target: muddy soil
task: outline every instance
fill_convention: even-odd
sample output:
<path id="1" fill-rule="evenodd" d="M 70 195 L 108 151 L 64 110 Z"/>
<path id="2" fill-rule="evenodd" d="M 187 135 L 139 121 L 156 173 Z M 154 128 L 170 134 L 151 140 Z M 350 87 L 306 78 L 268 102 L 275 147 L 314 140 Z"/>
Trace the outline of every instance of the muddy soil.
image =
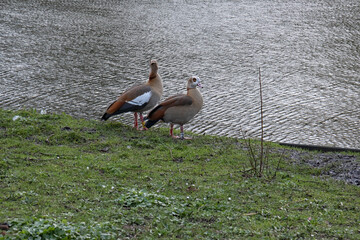
<path id="1" fill-rule="evenodd" d="M 317 168 L 322 169 L 321 176 L 328 176 L 337 180 L 344 181 L 347 183 L 356 185 L 360 186 L 360 156 L 349 153 L 325 152 L 327 153 L 315 152 L 310 152 L 294 149 L 287 149 L 284 154 L 289 160 L 295 164 L 305 164 Z"/>

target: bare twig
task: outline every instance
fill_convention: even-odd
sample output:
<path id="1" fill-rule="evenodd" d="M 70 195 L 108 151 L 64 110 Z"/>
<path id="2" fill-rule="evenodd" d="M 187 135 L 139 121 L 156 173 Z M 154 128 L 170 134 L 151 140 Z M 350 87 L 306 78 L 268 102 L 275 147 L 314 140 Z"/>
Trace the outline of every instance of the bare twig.
<path id="1" fill-rule="evenodd" d="M 252 147 L 250 138 L 247 138 L 246 135 L 242 129 L 241 130 L 241 131 L 243 138 L 245 141 L 245 145 L 246 145 L 249 157 L 249 160 L 251 167 L 254 171 L 256 174 L 256 158 Z"/>
<path id="2" fill-rule="evenodd" d="M 170 148 L 169 148 L 171 159 L 173 159 L 172 149 Z"/>
<path id="3" fill-rule="evenodd" d="M 272 177 L 272 179 L 275 179 L 276 175 L 280 168 L 280 163 L 283 158 L 284 158 L 285 151 L 284 149 L 280 157 L 279 156 L 279 160 L 278 160 L 276 168 Z"/>
<path id="4" fill-rule="evenodd" d="M 260 66 L 259 68 L 259 82 L 260 90 L 259 88 L 260 94 L 260 99 L 261 123 L 261 140 L 260 157 L 260 175 L 263 171 L 263 144 L 264 136 L 263 119 L 263 105 L 262 90 L 261 73 Z"/>
<path id="5" fill-rule="evenodd" d="M 260 66 L 258 70 L 260 101 L 260 113 L 261 129 L 260 146 L 260 150 L 257 143 L 253 143 L 251 139 L 245 135 L 245 134 L 241 129 L 241 132 L 245 141 L 245 145 L 247 148 L 247 152 L 249 157 L 249 161 L 251 168 L 244 170 L 243 173 L 251 172 L 253 176 L 260 177 L 265 177 L 271 179 L 275 178 L 276 174 L 280 167 L 280 162 L 282 158 L 282 155 L 279 160 L 276 164 L 276 166 L 270 166 L 270 162 L 273 162 L 269 159 L 270 157 L 270 153 L 269 146 L 264 146 L 264 120 L 263 101 L 262 86 L 261 71 Z"/>

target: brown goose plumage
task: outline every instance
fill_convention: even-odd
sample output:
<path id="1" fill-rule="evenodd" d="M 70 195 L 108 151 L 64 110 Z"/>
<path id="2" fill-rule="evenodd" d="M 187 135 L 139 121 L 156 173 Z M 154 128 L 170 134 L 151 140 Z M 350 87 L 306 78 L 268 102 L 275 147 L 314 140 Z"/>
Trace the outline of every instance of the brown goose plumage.
<path id="1" fill-rule="evenodd" d="M 181 133 L 180 138 L 184 140 L 183 125 L 189 121 L 199 112 L 202 107 L 203 103 L 203 99 L 200 91 L 196 88 L 197 86 L 201 87 L 200 79 L 197 77 L 190 77 L 187 82 L 187 94 L 180 94 L 172 96 L 168 98 L 162 102 L 150 112 L 146 118 L 145 123 L 145 127 L 149 128 L 155 124 L 160 120 L 162 120 L 167 123 L 170 123 L 170 136 L 173 137 L 173 128 L 174 124 L 180 124 Z"/>
<path id="2" fill-rule="evenodd" d="M 112 116 L 123 113 L 128 112 L 134 112 L 134 128 L 138 129 L 137 117 L 137 113 L 140 113 L 140 119 L 143 123 L 143 117 L 142 113 L 153 108 L 157 104 L 160 99 L 162 95 L 163 91 L 162 79 L 158 73 L 158 66 L 156 60 L 151 60 L 150 67 L 151 69 L 148 81 L 144 84 L 131 87 L 118 97 L 118 99 L 109 106 L 106 111 L 102 117 L 102 120 L 106 120 Z"/>

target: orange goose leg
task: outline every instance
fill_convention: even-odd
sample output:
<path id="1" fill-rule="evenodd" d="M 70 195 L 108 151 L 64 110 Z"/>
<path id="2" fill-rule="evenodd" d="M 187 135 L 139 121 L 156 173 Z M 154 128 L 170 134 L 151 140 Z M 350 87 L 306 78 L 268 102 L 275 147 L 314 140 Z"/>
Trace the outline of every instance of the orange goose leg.
<path id="1" fill-rule="evenodd" d="M 145 125 L 144 119 L 142 113 L 140 113 L 140 117 L 141 123 L 143 127 L 143 130 L 148 130 L 148 129 Z"/>
<path id="2" fill-rule="evenodd" d="M 183 125 L 180 125 L 180 132 L 181 130 L 180 135 L 180 139 L 182 139 L 183 141 L 184 137 L 184 132 Z"/>
<path id="3" fill-rule="evenodd" d="M 186 139 L 184 140 L 189 140 L 193 139 L 190 137 L 186 137 L 184 136 L 184 132 L 183 125 L 180 125 L 180 131 L 181 129 L 180 138 L 182 140 Z"/>
<path id="4" fill-rule="evenodd" d="M 188 137 L 184 137 L 184 132 L 183 125 L 180 125 L 180 136 L 174 136 L 173 133 L 173 128 L 174 124 L 170 124 L 170 136 L 175 139 L 181 138 L 179 139 L 184 140 L 184 139 L 189 140 L 193 138 Z"/>
<path id="5" fill-rule="evenodd" d="M 137 113 L 138 112 L 134 112 L 134 128 L 138 130 L 138 125 L 137 118 L 138 120 Z"/>
<path id="6" fill-rule="evenodd" d="M 175 138 L 173 134 L 173 128 L 174 124 L 171 123 L 170 126 L 170 136 L 173 138 Z"/>

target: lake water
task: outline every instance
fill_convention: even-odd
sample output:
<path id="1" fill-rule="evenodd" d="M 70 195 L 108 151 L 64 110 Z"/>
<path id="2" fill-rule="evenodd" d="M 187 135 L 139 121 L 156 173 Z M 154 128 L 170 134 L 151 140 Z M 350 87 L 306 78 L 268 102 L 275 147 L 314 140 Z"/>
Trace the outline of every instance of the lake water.
<path id="1" fill-rule="evenodd" d="M 241 131 L 252 137 L 260 137 L 260 109 L 258 73 L 260 67 L 263 89 L 265 139 L 271 141 L 343 147 L 360 148 L 360 2 L 356 0 L 293 1 L 289 0 L 266 0 L 212 1 L 208 3 L 198 3 L 191 1 L 117 1 L 88 0 L 60 1 L 5 1 L 0 2 L 0 107 L 6 109 L 34 108 L 56 113 L 64 112 L 76 117 L 92 119 L 100 119 L 106 108 L 124 90 L 130 86 L 148 80 L 150 59 L 157 59 L 164 84 L 164 98 L 176 93 L 185 91 L 185 82 L 189 76 L 196 75 L 201 78 L 203 85 L 204 108 L 190 123 L 185 125 L 185 129 L 202 134 L 242 137 Z M 112 119 L 131 125 L 133 118 L 132 114 L 128 113 Z"/>

